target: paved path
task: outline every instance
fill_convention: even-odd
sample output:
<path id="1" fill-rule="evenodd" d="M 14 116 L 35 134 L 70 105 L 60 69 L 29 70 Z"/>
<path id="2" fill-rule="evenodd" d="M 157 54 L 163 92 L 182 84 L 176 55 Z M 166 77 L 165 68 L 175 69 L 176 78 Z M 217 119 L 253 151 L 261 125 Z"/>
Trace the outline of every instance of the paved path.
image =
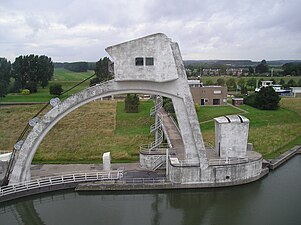
<path id="1" fill-rule="evenodd" d="M 166 131 L 170 140 L 172 147 L 174 147 L 176 150 L 177 156 L 179 159 L 180 160 L 184 160 L 185 158 L 185 153 L 184 146 L 181 135 L 178 129 L 170 116 L 168 116 L 168 115 L 164 109 L 162 108 L 160 111 L 163 117 L 163 123 Z"/>
<path id="2" fill-rule="evenodd" d="M 97 172 L 102 171 L 103 167 L 102 164 L 38 164 L 34 165 L 31 165 L 31 179 L 35 179 L 41 177 L 46 177 L 67 174 L 80 173 Z M 124 171 L 124 177 L 127 178 L 152 178 L 152 179 L 164 177 L 165 175 L 165 170 L 159 171 L 161 170 L 155 172 L 150 170 L 145 169 L 140 167 L 139 163 L 112 163 L 112 170 L 120 169 Z"/>

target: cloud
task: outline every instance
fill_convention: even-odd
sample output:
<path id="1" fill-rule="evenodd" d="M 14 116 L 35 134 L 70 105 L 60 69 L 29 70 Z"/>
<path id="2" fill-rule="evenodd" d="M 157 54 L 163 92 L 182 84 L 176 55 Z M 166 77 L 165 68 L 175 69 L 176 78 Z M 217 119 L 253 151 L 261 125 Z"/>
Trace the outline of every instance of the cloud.
<path id="1" fill-rule="evenodd" d="M 95 61 L 106 55 L 104 49 L 108 46 L 153 33 L 161 32 L 165 33 L 180 45 L 181 51 L 184 59 L 251 59 L 255 60 L 268 59 L 301 59 L 301 53 L 301 35 L 299 10 L 301 5 L 299 0 L 219 0 L 215 1 L 205 0 L 181 0 L 177 1 L 169 0 L 116 1 L 83 0 L 57 0 L 49 1 L 31 0 L 27 1 L 19 0 L 2 0 L 0 4 L 0 56 L 13 60 L 20 54 L 45 54 L 51 57 L 56 61 L 75 61 L 80 60 Z"/>

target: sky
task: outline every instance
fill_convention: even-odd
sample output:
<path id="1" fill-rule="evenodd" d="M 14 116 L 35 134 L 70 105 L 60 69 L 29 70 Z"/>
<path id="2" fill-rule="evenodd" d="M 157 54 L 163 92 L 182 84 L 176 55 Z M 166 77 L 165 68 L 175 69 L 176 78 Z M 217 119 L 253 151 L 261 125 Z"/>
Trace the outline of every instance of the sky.
<path id="1" fill-rule="evenodd" d="M 56 62 L 93 61 L 97 61 L 104 56 L 108 56 L 104 49 L 109 46 L 155 33 L 164 33 L 174 41 L 178 43 L 184 60 L 193 59 L 207 60 L 224 59 L 249 59 L 254 61 L 284 59 L 301 59 L 301 0 L 148 0 L 25 0 L 0 0 L 0 57 L 4 57 L 13 62 L 16 56 L 29 54 L 46 55 Z"/>

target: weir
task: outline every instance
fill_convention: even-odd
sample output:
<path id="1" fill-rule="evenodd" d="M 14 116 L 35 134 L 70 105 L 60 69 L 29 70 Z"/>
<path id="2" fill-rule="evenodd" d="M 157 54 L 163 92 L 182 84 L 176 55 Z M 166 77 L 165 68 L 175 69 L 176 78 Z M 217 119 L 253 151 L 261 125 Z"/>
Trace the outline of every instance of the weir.
<path id="1" fill-rule="evenodd" d="M 114 61 L 114 79 L 107 82 L 95 85 L 73 95 L 62 102 L 57 98 L 50 101 L 52 109 L 42 117 L 30 121 L 32 130 L 24 141 L 19 142 L 13 158 L 12 169 L 8 176 L 9 184 L 22 183 L 31 180 L 30 165 L 40 143 L 46 135 L 59 120 L 77 108 L 94 100 L 117 94 L 138 93 L 167 97 L 172 100 L 175 111 L 181 138 L 182 136 L 181 154 L 176 155 L 169 146 L 164 160 L 161 154 L 156 154 L 157 146 L 149 149 L 149 154 L 143 154 L 144 160 L 141 166 L 149 169 L 155 169 L 165 160 L 167 179 L 172 184 L 197 184 L 197 186 L 221 186 L 249 182 L 261 178 L 262 168 L 262 155 L 253 151 L 247 151 L 248 120 L 241 116 L 233 116 L 229 118 L 220 118 L 216 120 L 220 139 L 220 146 L 214 150 L 205 148 L 201 132 L 180 51 L 178 45 L 162 33 L 158 33 L 112 46 L 106 49 Z M 153 128 L 157 130 L 160 120 L 157 116 L 156 124 Z M 232 130 L 236 133 L 231 135 Z M 157 132 L 156 137 L 160 137 Z"/>

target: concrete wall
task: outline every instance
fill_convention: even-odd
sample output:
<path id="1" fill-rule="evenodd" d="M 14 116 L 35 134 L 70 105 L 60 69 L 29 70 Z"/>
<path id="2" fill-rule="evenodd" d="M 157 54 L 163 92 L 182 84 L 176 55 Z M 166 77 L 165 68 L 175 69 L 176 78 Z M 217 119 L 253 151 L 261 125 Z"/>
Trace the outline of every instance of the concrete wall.
<path id="1" fill-rule="evenodd" d="M 161 163 L 162 161 L 162 166 L 158 167 L 161 168 L 165 168 L 166 166 L 166 154 L 155 154 L 157 153 L 149 154 L 144 154 L 140 152 L 139 163 L 140 161 L 140 166 L 143 168 L 152 170 L 157 163 Z"/>
<path id="2" fill-rule="evenodd" d="M 174 80 L 178 78 L 178 75 L 174 58 L 171 46 L 171 41 L 166 35 L 162 34 L 154 34 L 142 38 L 136 39 L 131 41 L 108 47 L 106 50 L 110 55 L 113 59 L 114 63 L 114 73 L 116 81 L 144 80 L 148 81 L 163 82 Z M 138 66 L 135 64 L 135 60 L 138 56 L 144 59 L 144 62 L 142 66 Z M 146 65 L 146 56 L 154 59 L 154 65 Z"/>
<path id="3" fill-rule="evenodd" d="M 248 139 L 249 120 L 243 116 L 235 115 L 226 116 L 215 118 L 215 148 L 216 154 L 222 158 L 232 157 L 237 158 L 245 158 L 247 149 Z"/>
<path id="4" fill-rule="evenodd" d="M 240 182 L 244 183 L 244 181 L 254 178 L 258 177 L 262 171 L 262 157 L 260 157 L 255 160 L 243 163 L 229 164 L 210 166 L 208 166 L 205 170 L 197 166 L 189 166 L 173 165 L 169 162 L 168 166 L 169 174 L 169 180 L 174 183 L 180 183 L 184 184 L 193 183 L 214 184 L 223 183 Z"/>

